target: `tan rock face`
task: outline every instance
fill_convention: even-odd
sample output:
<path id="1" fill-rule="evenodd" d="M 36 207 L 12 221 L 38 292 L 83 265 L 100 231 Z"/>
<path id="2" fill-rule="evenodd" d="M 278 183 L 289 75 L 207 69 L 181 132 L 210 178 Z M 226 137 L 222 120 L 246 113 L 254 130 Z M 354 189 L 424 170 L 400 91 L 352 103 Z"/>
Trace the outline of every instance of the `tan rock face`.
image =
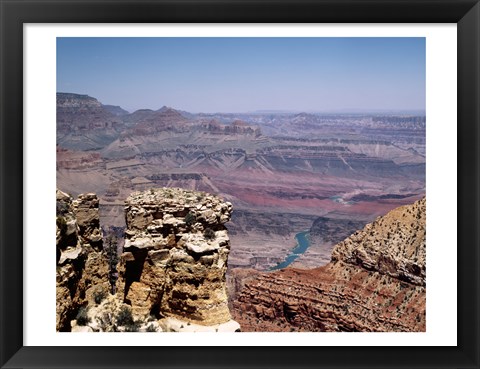
<path id="1" fill-rule="evenodd" d="M 170 317 L 202 325 L 213 325 L 228 322 L 231 318 L 228 306 L 225 277 L 230 246 L 227 232 L 224 225 L 231 217 L 232 205 L 214 196 L 199 192 L 168 188 L 133 193 L 126 201 L 125 213 L 127 225 L 124 250 L 121 260 L 119 285 L 123 290 L 125 301 L 131 305 L 133 314 L 140 317 L 154 314 L 160 317 Z"/>
<path id="2" fill-rule="evenodd" d="M 99 200 L 95 193 L 89 193 L 87 194 L 80 194 L 77 200 L 72 201 L 74 214 L 75 214 L 80 234 L 83 239 L 84 243 L 88 243 L 97 250 L 101 250 L 102 246 L 102 235 L 99 220 Z"/>
<path id="3" fill-rule="evenodd" d="M 254 277 L 238 275 L 244 281 L 234 281 L 236 293 L 233 302 L 234 317 L 241 325 L 244 331 L 426 331 L 425 245 L 425 198 L 411 205 L 398 208 L 375 221 L 337 245 L 334 249 L 331 262 L 323 267 L 307 270 L 288 268 L 270 273 L 257 273 Z"/>
<path id="4" fill-rule="evenodd" d="M 83 246 L 87 254 L 87 256 L 82 274 L 82 277 L 80 281 L 82 289 L 85 291 L 84 294 L 83 302 L 88 302 L 89 305 L 93 304 L 95 299 L 95 293 L 101 291 L 108 295 L 111 288 L 109 281 L 108 282 L 109 268 L 108 261 L 105 254 L 92 248 L 89 243 Z"/>
<path id="5" fill-rule="evenodd" d="M 93 298 L 92 287 L 106 286 L 108 292 L 108 265 L 102 253 L 93 248 L 92 243 L 97 249 L 101 249 L 102 241 L 99 225 L 98 206 L 98 199 L 95 194 L 80 195 L 78 199 L 74 200 L 67 194 L 57 189 L 56 196 L 57 205 L 56 236 L 57 261 L 56 280 L 56 327 L 57 331 L 70 330 L 70 321 L 74 318 L 79 306 Z"/>
<path id="6" fill-rule="evenodd" d="M 411 205 L 403 206 L 393 210 L 386 215 L 377 219 L 362 230 L 357 232 L 343 241 L 336 245 L 332 253 L 332 261 L 343 261 L 347 263 L 360 266 L 368 270 L 373 270 L 416 285 L 425 286 L 426 266 L 426 199 L 424 198 Z"/>
<path id="7" fill-rule="evenodd" d="M 56 282 L 56 327 L 57 331 L 64 330 L 68 330 L 70 321 L 78 303 L 76 293 L 86 257 L 79 239 L 78 234 L 79 228 L 75 216 L 73 212 L 72 199 L 69 195 L 57 189 L 56 194 L 56 206 L 57 210 L 56 223 L 56 247 L 57 259 Z"/>

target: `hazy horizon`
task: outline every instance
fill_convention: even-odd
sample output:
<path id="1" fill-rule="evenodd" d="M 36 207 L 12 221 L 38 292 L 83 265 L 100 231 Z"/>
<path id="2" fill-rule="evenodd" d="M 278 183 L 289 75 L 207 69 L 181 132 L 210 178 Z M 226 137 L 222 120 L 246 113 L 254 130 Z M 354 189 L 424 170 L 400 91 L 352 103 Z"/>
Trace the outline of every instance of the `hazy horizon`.
<path id="1" fill-rule="evenodd" d="M 290 110 L 266 109 L 247 111 L 200 111 L 196 112 L 187 110 L 180 107 L 163 105 L 157 108 L 140 108 L 133 110 L 126 109 L 122 106 L 117 104 L 105 104 L 101 101 L 97 99 L 102 105 L 115 106 L 119 107 L 125 110 L 130 114 L 140 110 L 145 110 L 156 111 L 165 107 L 194 114 L 204 114 L 208 115 L 221 114 L 256 114 L 260 115 L 277 114 L 299 114 L 303 113 L 310 114 L 319 114 L 332 115 L 336 114 L 343 115 L 353 115 L 376 114 L 393 114 L 416 115 L 425 115 L 425 110 L 413 109 L 404 109 L 400 110 L 386 109 L 350 109 L 346 108 L 337 110 L 326 111 Z M 93 98 L 97 98 L 91 94 L 83 93 L 79 93 L 71 91 L 57 91 L 57 93 L 64 94 L 68 94 L 85 95 Z"/>
<path id="2" fill-rule="evenodd" d="M 265 113 L 269 112 L 290 113 L 390 113 L 410 112 L 425 113 L 425 38 L 57 38 L 57 91 L 89 95 L 106 105 L 117 105 L 130 112 L 140 109 L 157 110 L 164 106 L 195 113 Z"/>

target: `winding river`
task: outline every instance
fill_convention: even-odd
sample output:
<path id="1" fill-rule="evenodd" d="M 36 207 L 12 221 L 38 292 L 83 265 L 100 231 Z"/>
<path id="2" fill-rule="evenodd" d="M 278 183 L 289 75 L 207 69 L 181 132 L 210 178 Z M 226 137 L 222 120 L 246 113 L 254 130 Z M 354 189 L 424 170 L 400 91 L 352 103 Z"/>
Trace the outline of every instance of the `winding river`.
<path id="1" fill-rule="evenodd" d="M 309 231 L 308 230 L 297 233 L 295 237 L 297 245 L 285 259 L 284 261 L 271 268 L 270 270 L 275 270 L 284 268 L 288 266 L 292 263 L 307 250 L 310 244 L 309 237 Z"/>

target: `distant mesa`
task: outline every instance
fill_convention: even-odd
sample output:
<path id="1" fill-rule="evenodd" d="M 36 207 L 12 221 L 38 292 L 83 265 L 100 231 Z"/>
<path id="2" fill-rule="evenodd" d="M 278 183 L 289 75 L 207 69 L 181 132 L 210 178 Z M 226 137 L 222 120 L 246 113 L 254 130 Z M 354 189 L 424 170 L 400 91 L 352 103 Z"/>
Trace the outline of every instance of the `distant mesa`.
<path id="1" fill-rule="evenodd" d="M 186 111 L 175 109 L 174 109 L 170 107 L 164 106 L 156 111 L 161 112 L 168 112 L 169 110 L 173 110 L 179 113 L 185 118 L 191 120 L 196 118 L 196 115 Z"/>
<path id="2" fill-rule="evenodd" d="M 83 95 L 68 93 L 57 93 L 57 107 L 56 111 L 57 121 L 57 144 L 67 149 L 80 150 L 90 150 L 102 148 L 117 139 L 124 125 L 120 117 L 116 116 L 103 106 L 98 100 L 87 95 Z"/>
<path id="3" fill-rule="evenodd" d="M 171 108 L 166 108 L 155 111 L 144 109 L 138 110 L 131 115 L 126 117 L 126 121 L 134 123 L 130 131 L 133 135 L 150 135 L 164 131 L 184 131 L 189 120 L 177 111 Z"/>
<path id="4" fill-rule="evenodd" d="M 123 116 L 128 114 L 130 113 L 119 106 L 109 105 L 103 105 L 104 109 L 117 116 Z"/>
<path id="5" fill-rule="evenodd" d="M 57 106 L 66 107 L 72 107 L 89 106 L 87 105 L 94 106 L 101 106 L 101 103 L 96 99 L 87 95 L 78 94 L 72 93 L 65 93 L 57 92 Z"/>
<path id="6" fill-rule="evenodd" d="M 156 111 L 161 112 L 167 112 L 171 110 L 173 110 L 173 108 L 165 106 L 162 106 L 161 108 Z"/>
<path id="7" fill-rule="evenodd" d="M 294 115 L 294 119 L 296 118 L 311 119 L 315 118 L 315 115 L 303 112 L 299 113 Z"/>
<path id="8" fill-rule="evenodd" d="M 149 118 L 154 112 L 153 110 L 149 109 L 139 109 L 130 114 L 123 116 L 123 120 L 127 127 L 132 127 L 138 122 L 140 122 Z"/>

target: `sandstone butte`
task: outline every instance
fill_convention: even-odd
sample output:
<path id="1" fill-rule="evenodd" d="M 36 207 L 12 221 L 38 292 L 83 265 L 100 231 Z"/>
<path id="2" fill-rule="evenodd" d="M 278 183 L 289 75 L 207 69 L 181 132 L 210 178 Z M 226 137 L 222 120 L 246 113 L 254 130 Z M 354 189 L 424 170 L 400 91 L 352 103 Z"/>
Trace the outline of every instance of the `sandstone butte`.
<path id="1" fill-rule="evenodd" d="M 229 238 L 224 224 L 230 220 L 233 205 L 217 197 L 200 192 L 169 188 L 132 193 L 127 199 L 125 209 L 126 219 L 125 244 L 120 269 L 120 278 L 125 300 L 131 303 L 134 313 L 139 316 L 147 316 L 153 312 L 160 315 L 200 325 L 215 325 L 229 323 L 231 319 L 226 288 L 226 278 L 227 260 L 230 248 Z"/>
<path id="2" fill-rule="evenodd" d="M 97 331 L 236 331 L 240 329 L 238 323 L 232 320 L 228 305 L 225 276 L 230 245 L 228 235 L 224 225 L 231 217 L 232 205 L 217 197 L 200 192 L 169 188 L 132 193 L 126 201 L 125 212 L 126 222 L 125 243 L 118 267 L 119 274 L 115 295 L 106 294 L 99 299 L 99 291 L 109 291 L 109 273 L 107 253 L 103 250 L 98 213 L 98 198 L 93 194 L 80 195 L 77 201 L 57 189 L 57 330 L 86 332 Z M 78 314 L 83 308 L 84 314 L 82 319 Z"/>
<path id="3" fill-rule="evenodd" d="M 424 198 L 410 205 L 400 207 L 377 219 L 335 246 L 332 253 L 331 262 L 325 266 L 314 269 L 304 270 L 290 268 L 268 273 L 244 270 L 237 270 L 233 277 L 234 283 L 232 302 L 234 317 L 242 326 L 242 331 L 425 331 L 426 327 L 426 268 L 425 259 L 426 245 L 425 230 L 426 200 Z"/>

